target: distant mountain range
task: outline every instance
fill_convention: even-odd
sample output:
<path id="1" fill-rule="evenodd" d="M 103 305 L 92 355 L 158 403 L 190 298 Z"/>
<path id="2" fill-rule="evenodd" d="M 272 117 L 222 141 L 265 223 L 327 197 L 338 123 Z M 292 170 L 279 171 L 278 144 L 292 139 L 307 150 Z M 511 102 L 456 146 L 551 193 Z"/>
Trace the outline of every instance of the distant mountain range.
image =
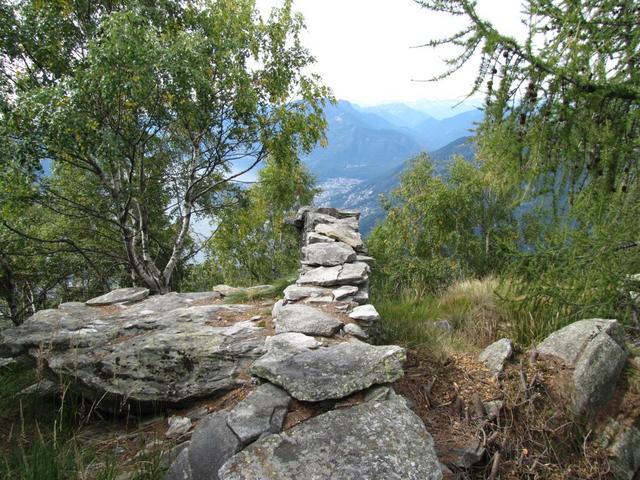
<path id="1" fill-rule="evenodd" d="M 366 234 L 384 214 L 379 204 L 379 194 L 389 194 L 397 184 L 410 159 L 423 150 L 429 152 L 436 165 L 437 174 L 442 174 L 454 153 L 470 159 L 475 152 L 471 137 L 473 128 L 482 118 L 482 112 L 474 108 L 443 119 L 438 119 L 426 112 L 399 103 L 368 107 L 360 107 L 345 101 L 339 101 L 336 105 L 328 107 L 325 111 L 328 124 L 327 134 L 328 144 L 326 148 L 317 148 L 302 159 L 319 181 L 322 192 L 316 199 L 316 204 L 358 209 L 362 211 L 361 230 Z M 446 107 L 439 101 L 436 105 L 440 112 Z"/>

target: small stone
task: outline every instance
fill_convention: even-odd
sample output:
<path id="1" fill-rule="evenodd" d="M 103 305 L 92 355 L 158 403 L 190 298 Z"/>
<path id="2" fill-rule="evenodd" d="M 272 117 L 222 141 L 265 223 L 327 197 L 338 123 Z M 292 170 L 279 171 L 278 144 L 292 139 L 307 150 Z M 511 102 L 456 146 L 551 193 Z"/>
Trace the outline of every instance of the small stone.
<path id="1" fill-rule="evenodd" d="M 325 296 L 321 297 L 311 297 L 304 300 L 304 303 L 311 304 L 328 304 L 333 302 L 333 296 Z"/>
<path id="2" fill-rule="evenodd" d="M 484 408 L 488 417 L 497 418 L 499 414 L 503 407 L 503 401 L 499 400 L 484 402 Z"/>
<path id="3" fill-rule="evenodd" d="M 375 322 L 380 320 L 380 316 L 374 306 L 370 304 L 362 305 L 355 308 L 352 311 L 349 315 L 349 317 L 355 320 L 367 323 Z"/>
<path id="4" fill-rule="evenodd" d="M 258 321 L 262 319 L 262 316 L 260 315 L 255 315 L 250 318 L 250 321 L 254 322 Z"/>
<path id="5" fill-rule="evenodd" d="M 632 480 L 640 469 L 640 432 L 636 427 L 623 425 L 612 419 L 607 429 L 612 431 L 612 436 L 608 449 L 611 458 L 610 463 L 613 468 L 616 478 Z"/>
<path id="6" fill-rule="evenodd" d="M 513 354 L 513 346 L 511 340 L 504 338 L 493 343 L 484 349 L 479 355 L 478 359 L 485 364 L 492 374 L 502 372 L 505 363 Z"/>
<path id="7" fill-rule="evenodd" d="M 173 416 L 168 419 L 168 423 L 169 427 L 165 434 L 166 438 L 178 438 L 187 433 L 191 428 L 192 424 L 190 419 L 186 417 L 177 416 Z"/>
<path id="8" fill-rule="evenodd" d="M 59 393 L 59 389 L 57 384 L 47 379 L 42 379 L 37 383 L 25 388 L 19 392 L 19 395 L 26 396 L 34 395 L 40 397 L 48 397 L 53 396 Z"/>
<path id="9" fill-rule="evenodd" d="M 335 239 L 344 243 L 357 250 L 364 246 L 360 233 L 349 228 L 343 225 L 336 225 L 318 224 L 315 228 L 315 232 Z"/>
<path id="10" fill-rule="evenodd" d="M 446 320 L 439 320 L 433 323 L 434 328 L 439 329 L 437 330 L 442 330 L 451 335 L 452 334 L 454 333 L 454 329 L 450 322 Z"/>
<path id="11" fill-rule="evenodd" d="M 357 325 L 352 323 L 349 323 L 344 326 L 344 332 L 358 338 L 363 339 L 367 339 L 368 335 L 362 328 Z"/>

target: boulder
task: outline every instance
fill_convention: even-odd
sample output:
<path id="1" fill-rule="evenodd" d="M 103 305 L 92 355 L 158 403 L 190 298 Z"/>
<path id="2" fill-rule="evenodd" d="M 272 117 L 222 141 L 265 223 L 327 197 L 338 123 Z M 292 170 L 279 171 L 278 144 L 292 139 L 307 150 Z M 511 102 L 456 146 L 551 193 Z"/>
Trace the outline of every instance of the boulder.
<path id="1" fill-rule="evenodd" d="M 574 368 L 572 376 L 573 389 L 572 396 L 574 409 L 580 413 L 593 412 L 610 400 L 615 390 L 619 377 L 626 362 L 628 354 L 624 339 L 624 332 L 617 320 L 599 319 L 588 319 L 575 322 L 549 335 L 535 350 L 540 354 L 558 359 L 568 367 Z"/>
<path id="2" fill-rule="evenodd" d="M 333 266 L 340 265 L 344 263 L 352 262 L 356 260 L 356 253 L 351 247 L 342 242 L 334 242 L 330 243 L 316 243 L 302 247 L 303 262 L 309 265 L 322 266 Z"/>
<path id="3" fill-rule="evenodd" d="M 601 332 L 587 344 L 577 361 L 572 377 L 574 386 L 573 399 L 574 408 L 578 412 L 593 411 L 605 405 L 612 397 L 621 373 L 627 358 L 627 351 L 605 332 Z"/>
<path id="4" fill-rule="evenodd" d="M 237 405 L 233 409 L 228 415 L 227 424 L 239 439 L 242 445 L 246 445 L 266 433 L 277 433 L 281 431 L 291 398 L 285 391 L 269 383 L 265 383 L 260 386 Z"/>
<path id="5" fill-rule="evenodd" d="M 620 346 L 624 345 L 624 332 L 621 325 L 616 320 L 608 319 L 588 319 L 575 322 L 551 334 L 541 343 L 535 348 L 539 355 L 554 357 L 562 361 L 566 366 L 571 367 L 575 366 L 579 356 L 590 341 L 601 332 L 604 332 L 615 340 Z"/>
<path id="6" fill-rule="evenodd" d="M 192 480 L 194 479 L 189 458 L 189 451 L 188 446 L 182 449 L 170 466 L 164 477 L 164 480 Z"/>
<path id="7" fill-rule="evenodd" d="M 264 437 L 230 459 L 219 471 L 219 477 L 224 480 L 320 480 L 328 479 L 353 480 L 367 479 L 404 480 L 439 480 L 443 476 L 434 450 L 433 441 L 420 419 L 403 402 L 393 399 L 381 402 L 369 402 L 349 408 L 331 411 L 311 419 L 283 433 Z"/>
<path id="8" fill-rule="evenodd" d="M 496 374 L 502 372 L 506 361 L 513 356 L 513 344 L 508 338 L 502 338 L 485 348 L 479 355 L 478 359 L 485 364 L 492 374 Z"/>
<path id="9" fill-rule="evenodd" d="M 276 355 L 269 353 L 257 360 L 251 368 L 251 373 L 282 387 L 295 398 L 302 401 L 320 401 L 330 399 L 338 399 L 376 384 L 389 383 L 399 379 L 403 374 L 402 364 L 406 358 L 404 349 L 397 346 L 375 346 L 353 339 L 348 342 L 337 344 L 324 348 L 286 355 Z"/>
<path id="10" fill-rule="evenodd" d="M 343 322 L 336 318 L 320 310 L 306 305 L 294 304 L 287 304 L 280 308 L 275 319 L 275 329 L 277 334 L 289 332 L 295 332 L 309 335 L 328 336 L 332 336 L 343 326 Z"/>
<path id="11" fill-rule="evenodd" d="M 368 279 L 369 268 L 366 263 L 357 262 L 331 267 L 317 267 L 303 273 L 298 279 L 297 284 L 303 286 L 307 285 L 326 286 L 335 286 L 356 284 L 365 283 Z"/>
<path id="12" fill-rule="evenodd" d="M 102 306 L 111 305 L 117 303 L 130 303 L 142 300 L 149 296 L 149 289 L 141 287 L 132 287 L 126 288 L 117 289 L 98 297 L 93 298 L 87 301 L 85 305 L 94 306 Z"/>

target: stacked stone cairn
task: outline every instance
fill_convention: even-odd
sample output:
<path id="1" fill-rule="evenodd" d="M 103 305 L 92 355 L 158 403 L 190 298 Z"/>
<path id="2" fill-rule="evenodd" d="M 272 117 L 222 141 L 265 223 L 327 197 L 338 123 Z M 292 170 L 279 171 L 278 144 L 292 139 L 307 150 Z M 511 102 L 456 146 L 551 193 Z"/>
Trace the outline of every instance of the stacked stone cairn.
<path id="1" fill-rule="evenodd" d="M 233 480 L 338 479 L 342 480 L 371 479 L 425 480 L 443 478 L 431 436 L 418 416 L 412 412 L 404 398 L 396 394 L 390 384 L 403 375 L 404 350 L 397 346 L 375 346 L 365 342 L 376 332 L 380 318 L 374 307 L 368 303 L 368 279 L 372 258 L 368 257 L 359 230 L 357 212 L 325 208 L 305 207 L 290 222 L 299 229 L 301 236 L 301 270 L 296 283 L 286 288 L 283 299 L 274 304 L 272 315 L 276 334 L 265 339 L 266 354 L 254 362 L 250 369 L 251 374 L 262 382 L 256 390 L 231 410 L 212 414 L 196 428 L 190 444 L 179 455 L 167 475 L 166 480 L 216 479 Z M 318 413 L 283 431 L 286 411 L 292 398 L 298 404 Z"/>
<path id="2" fill-rule="evenodd" d="M 301 239 L 301 264 L 300 275 L 296 283 L 285 288 L 283 305 L 298 303 L 309 305 L 330 304 L 339 311 L 348 312 L 349 316 L 354 322 L 344 326 L 345 332 L 357 337 L 365 339 L 379 331 L 380 316 L 373 305 L 369 304 L 369 275 L 373 258 L 368 255 L 359 230 L 359 212 L 332 208 L 318 208 L 304 207 L 288 222 L 298 228 Z"/>

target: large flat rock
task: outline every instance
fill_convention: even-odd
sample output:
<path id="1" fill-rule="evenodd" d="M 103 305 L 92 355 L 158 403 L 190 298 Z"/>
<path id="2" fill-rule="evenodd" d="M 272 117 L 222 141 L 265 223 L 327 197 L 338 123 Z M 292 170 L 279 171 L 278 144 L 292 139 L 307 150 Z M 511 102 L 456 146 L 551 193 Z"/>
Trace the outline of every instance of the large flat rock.
<path id="1" fill-rule="evenodd" d="M 276 333 L 296 332 L 314 336 L 332 336 L 343 326 L 343 322 L 333 316 L 318 309 L 309 306 L 297 304 L 288 304 L 279 308 L 275 320 L 275 325 Z"/>
<path id="2" fill-rule="evenodd" d="M 219 471 L 219 478 L 223 480 L 383 480 L 438 480 L 442 478 L 441 470 L 434 448 L 432 439 L 421 421 L 400 399 L 395 399 L 379 402 L 369 402 L 350 408 L 332 411 L 313 418 L 283 433 L 264 437 L 229 459 Z"/>
<path id="3" fill-rule="evenodd" d="M 21 326 L 0 332 L 0 354 L 13 355 L 27 354 L 40 361 L 57 377 L 62 376 L 72 380 L 72 387 L 88 397 L 101 401 L 99 407 L 107 409 L 116 408 L 124 400 L 145 405 L 157 402 L 174 404 L 226 391 L 243 383 L 242 374 L 252 361 L 264 353 L 265 330 L 248 321 L 242 321 L 242 315 L 250 316 L 250 306 L 240 305 L 200 304 L 214 294 L 207 292 L 200 294 L 172 294 L 154 296 L 130 306 L 91 307 L 76 304 L 57 309 L 39 311 Z M 231 315 L 241 317 L 236 323 L 220 324 L 218 317 Z"/>
<path id="4" fill-rule="evenodd" d="M 353 340 L 328 347 L 288 354 L 270 353 L 262 357 L 253 364 L 251 371 L 254 375 L 266 379 L 288 391 L 294 398 L 304 401 L 320 401 L 330 399 L 338 399 L 376 384 L 389 383 L 399 379 L 403 374 L 402 364 L 406 358 L 404 349 L 397 346 L 375 346 L 353 339 Z"/>

